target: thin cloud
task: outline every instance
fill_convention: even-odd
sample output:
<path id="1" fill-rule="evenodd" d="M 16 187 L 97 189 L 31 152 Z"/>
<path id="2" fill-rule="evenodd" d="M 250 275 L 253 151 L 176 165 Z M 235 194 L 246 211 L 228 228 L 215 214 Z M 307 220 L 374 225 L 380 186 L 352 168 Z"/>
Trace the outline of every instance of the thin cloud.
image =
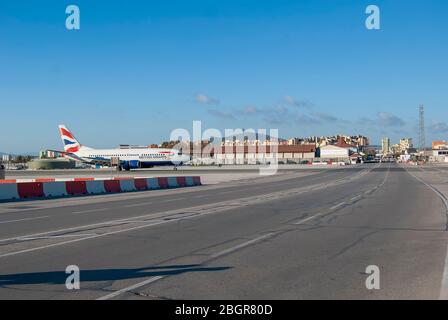
<path id="1" fill-rule="evenodd" d="M 448 125 L 444 122 L 432 121 L 429 127 L 429 130 L 433 133 L 437 134 L 444 133 L 448 133 Z"/>
<path id="2" fill-rule="evenodd" d="M 376 118 L 372 119 L 372 118 L 363 117 L 358 120 L 358 124 L 366 125 L 374 128 L 395 127 L 404 127 L 406 124 L 406 122 L 400 118 L 392 114 L 385 112 L 378 112 Z"/>
<path id="3" fill-rule="evenodd" d="M 326 113 L 320 112 L 313 112 L 311 115 L 316 118 L 324 122 L 331 122 L 342 121 L 336 117 Z"/>
<path id="4" fill-rule="evenodd" d="M 311 125 L 319 124 L 320 122 L 319 120 L 313 117 L 309 116 L 305 114 L 297 114 L 294 119 L 294 122 L 299 124 L 306 125 Z"/>
<path id="5" fill-rule="evenodd" d="M 197 103 L 212 105 L 216 105 L 220 103 L 220 100 L 209 96 L 205 94 L 201 93 L 199 94 L 197 94 L 195 99 Z"/>
<path id="6" fill-rule="evenodd" d="M 379 123 L 384 126 L 389 127 L 397 127 L 397 126 L 401 127 L 405 125 L 405 122 L 400 118 L 396 116 L 386 112 L 379 112 L 377 115 Z"/>
<path id="7" fill-rule="evenodd" d="M 240 111 L 241 114 L 246 115 L 258 115 L 263 113 L 264 111 L 256 107 L 250 106 L 247 107 Z"/>
<path id="8" fill-rule="evenodd" d="M 308 101 L 302 100 L 297 100 L 293 97 L 288 95 L 284 97 L 283 98 L 283 102 L 289 105 L 296 107 L 303 107 L 308 108 L 313 106 L 313 104 Z"/>
<path id="9" fill-rule="evenodd" d="M 232 113 L 219 110 L 208 110 L 208 113 L 213 116 L 223 119 L 230 119 L 234 120 L 235 118 L 233 114 Z"/>

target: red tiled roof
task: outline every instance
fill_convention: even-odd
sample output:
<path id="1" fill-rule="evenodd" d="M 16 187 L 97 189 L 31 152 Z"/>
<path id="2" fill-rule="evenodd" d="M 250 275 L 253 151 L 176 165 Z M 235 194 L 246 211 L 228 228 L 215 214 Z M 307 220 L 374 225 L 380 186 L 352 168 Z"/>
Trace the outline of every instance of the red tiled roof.
<path id="1" fill-rule="evenodd" d="M 343 148 L 352 148 L 356 146 L 350 144 L 349 143 L 348 145 L 342 137 L 340 137 L 337 142 L 337 143 L 333 145 Z"/>

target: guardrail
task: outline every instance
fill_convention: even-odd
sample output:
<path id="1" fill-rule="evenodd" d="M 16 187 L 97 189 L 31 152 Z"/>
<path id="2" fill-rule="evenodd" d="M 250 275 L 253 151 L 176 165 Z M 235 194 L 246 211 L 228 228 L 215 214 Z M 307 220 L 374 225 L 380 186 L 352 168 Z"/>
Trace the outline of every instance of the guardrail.
<path id="1" fill-rule="evenodd" d="M 202 184 L 199 176 L 177 176 L 175 177 L 134 178 L 120 178 L 99 180 L 92 178 L 79 178 L 62 181 L 56 181 L 56 179 L 36 179 L 26 182 L 14 180 L 0 180 L 0 201 L 22 200 L 29 199 L 45 199 L 59 197 L 80 196 L 127 192 L 162 189 L 198 186 Z"/>

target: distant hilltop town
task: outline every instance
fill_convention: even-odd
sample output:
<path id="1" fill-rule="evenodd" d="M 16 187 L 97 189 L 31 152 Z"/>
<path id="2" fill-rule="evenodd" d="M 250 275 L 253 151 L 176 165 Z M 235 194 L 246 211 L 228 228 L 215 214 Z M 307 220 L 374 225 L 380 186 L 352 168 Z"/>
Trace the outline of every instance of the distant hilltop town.
<path id="1" fill-rule="evenodd" d="M 373 146 L 369 146 L 369 139 L 361 135 L 354 136 L 346 135 L 322 136 L 313 136 L 304 138 L 272 139 L 269 137 L 260 137 L 256 134 L 253 138 L 242 136 L 236 136 L 223 138 L 216 141 L 212 139 L 194 142 L 190 141 L 175 141 L 163 142 L 160 147 L 172 148 L 173 147 L 180 148 L 186 153 L 190 153 L 194 163 L 201 164 L 254 164 L 267 163 L 275 161 L 281 164 L 306 164 L 318 162 L 358 163 L 367 157 L 375 157 L 378 150 Z"/>

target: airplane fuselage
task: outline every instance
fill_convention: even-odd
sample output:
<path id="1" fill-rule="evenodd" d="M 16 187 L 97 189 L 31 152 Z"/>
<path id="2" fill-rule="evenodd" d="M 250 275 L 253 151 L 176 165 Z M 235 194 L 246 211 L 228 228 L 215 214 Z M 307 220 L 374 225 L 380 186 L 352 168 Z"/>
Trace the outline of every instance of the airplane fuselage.
<path id="1" fill-rule="evenodd" d="M 87 163 L 98 163 L 98 161 L 109 161 L 114 157 L 118 157 L 122 168 L 127 170 L 141 168 L 149 168 L 155 166 L 162 166 L 181 165 L 190 160 L 188 156 L 183 155 L 180 151 L 173 149 L 155 148 L 133 149 L 89 149 L 85 150 L 82 149 L 74 154 Z"/>

